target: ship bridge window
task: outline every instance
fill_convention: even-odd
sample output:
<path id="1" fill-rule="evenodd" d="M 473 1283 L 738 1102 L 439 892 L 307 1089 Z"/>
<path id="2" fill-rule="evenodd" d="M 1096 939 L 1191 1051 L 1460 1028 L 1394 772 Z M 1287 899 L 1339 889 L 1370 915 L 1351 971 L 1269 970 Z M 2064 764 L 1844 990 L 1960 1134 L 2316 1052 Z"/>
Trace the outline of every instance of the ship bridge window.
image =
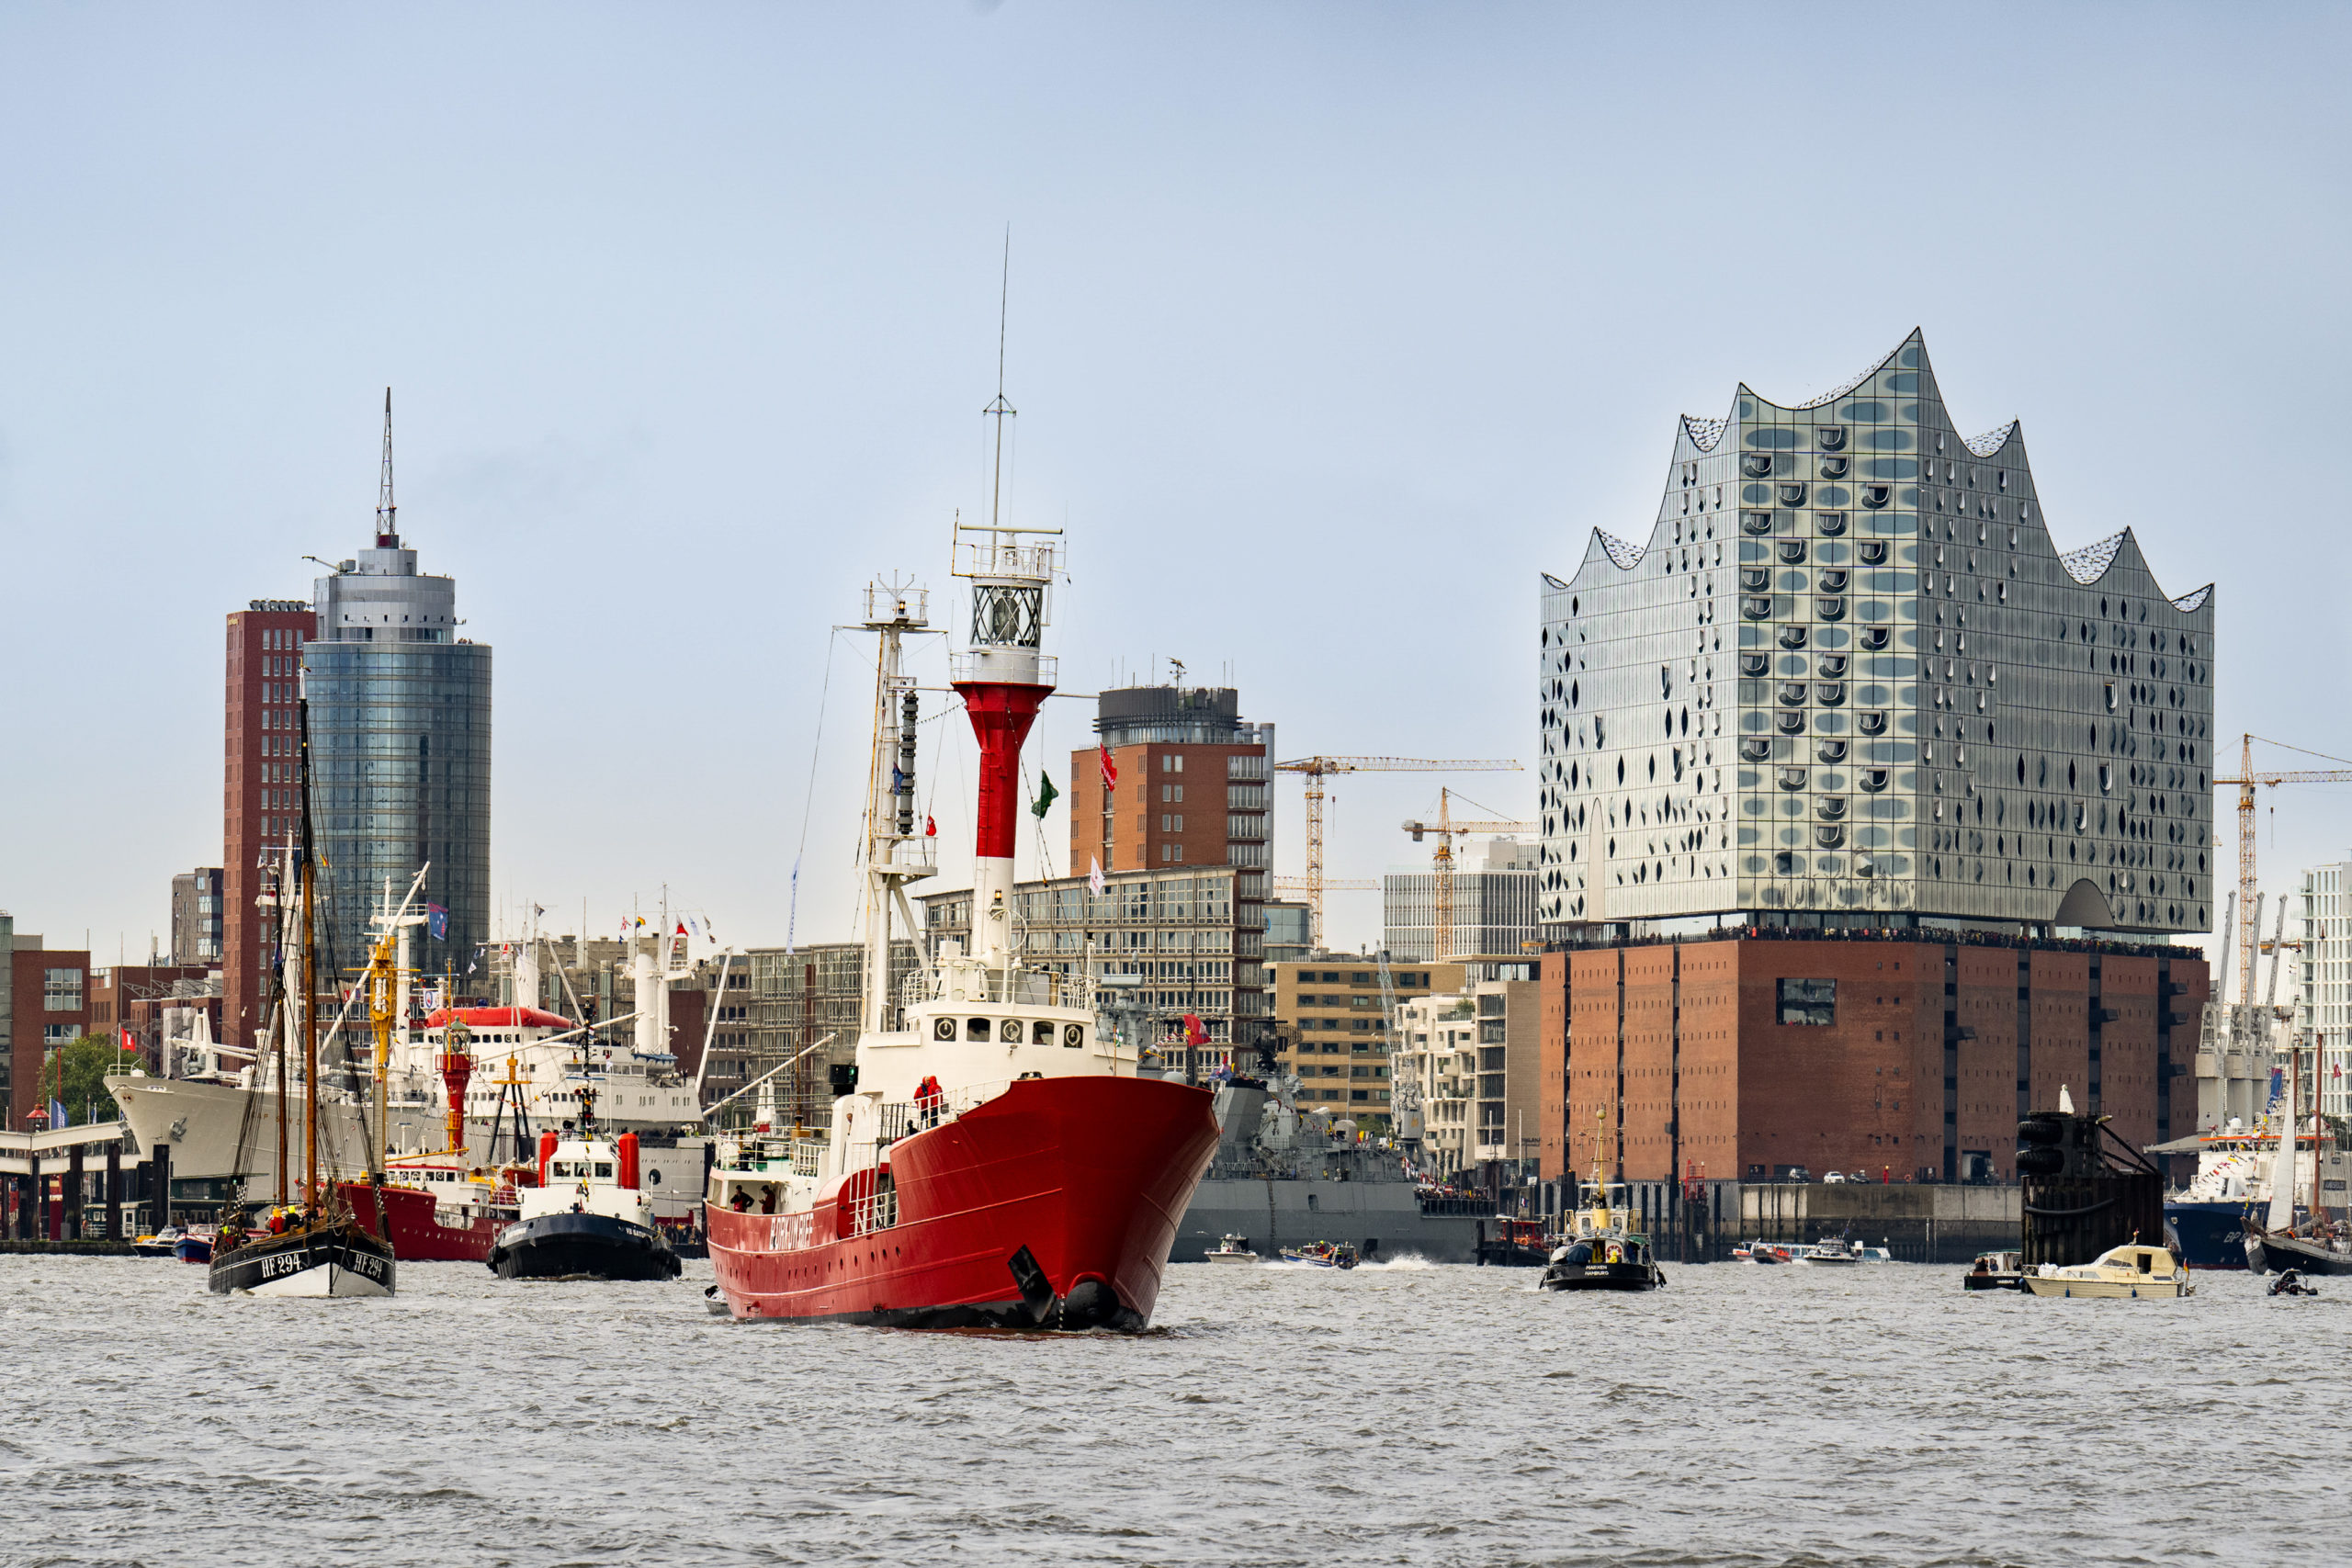
<path id="1" fill-rule="evenodd" d="M 992 1038 L 992 1027 L 989 1020 L 982 1016 L 967 1020 L 967 1037 L 968 1041 L 986 1042 Z"/>
<path id="2" fill-rule="evenodd" d="M 1048 1021 L 1037 1021 L 1032 1024 L 1032 1043 L 1041 1045 L 1048 1045 L 1054 1043 L 1056 1024 Z"/>

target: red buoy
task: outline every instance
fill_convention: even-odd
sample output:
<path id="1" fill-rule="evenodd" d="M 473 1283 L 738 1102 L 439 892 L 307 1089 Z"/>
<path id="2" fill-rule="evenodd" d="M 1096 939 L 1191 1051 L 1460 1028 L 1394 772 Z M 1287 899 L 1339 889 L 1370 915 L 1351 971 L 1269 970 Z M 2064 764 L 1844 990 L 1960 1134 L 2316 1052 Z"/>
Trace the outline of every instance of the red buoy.
<path id="1" fill-rule="evenodd" d="M 558 1145 L 558 1134 L 553 1130 L 545 1130 L 540 1135 L 538 1148 L 538 1183 L 544 1189 L 548 1183 L 548 1168 Z"/>
<path id="2" fill-rule="evenodd" d="M 618 1184 L 622 1189 L 634 1190 L 639 1187 L 639 1145 L 638 1135 L 632 1132 L 623 1134 L 617 1140 L 618 1166 Z"/>

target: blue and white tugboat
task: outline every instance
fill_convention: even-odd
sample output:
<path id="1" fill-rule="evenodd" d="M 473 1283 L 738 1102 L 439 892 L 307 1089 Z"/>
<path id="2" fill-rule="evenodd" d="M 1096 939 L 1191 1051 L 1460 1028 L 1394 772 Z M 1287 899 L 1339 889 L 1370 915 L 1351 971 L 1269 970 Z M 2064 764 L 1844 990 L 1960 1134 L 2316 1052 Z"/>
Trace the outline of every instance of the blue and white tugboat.
<path id="1" fill-rule="evenodd" d="M 656 1223 L 651 1196 L 641 1187 L 639 1140 L 633 1132 L 611 1140 L 596 1133 L 592 1098 L 583 1101 L 581 1131 L 560 1134 L 548 1131 L 540 1136 L 538 1185 L 519 1190 L 520 1218 L 498 1235 L 486 1261 L 491 1270 L 506 1279 L 659 1280 L 676 1278 L 682 1264 Z"/>

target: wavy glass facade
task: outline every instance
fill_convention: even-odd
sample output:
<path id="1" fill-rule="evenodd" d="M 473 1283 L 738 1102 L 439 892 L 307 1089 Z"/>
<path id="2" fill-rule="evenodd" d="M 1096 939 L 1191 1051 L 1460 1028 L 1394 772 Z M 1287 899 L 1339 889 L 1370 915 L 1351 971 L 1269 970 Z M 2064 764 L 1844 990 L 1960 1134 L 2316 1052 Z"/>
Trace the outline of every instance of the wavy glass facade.
<path id="1" fill-rule="evenodd" d="M 1680 419 L 1660 512 L 1643 546 L 1596 530 L 1572 579 L 1544 578 L 1542 597 L 1542 920 L 1555 936 L 1577 925 L 1734 914 L 1770 923 L 1904 927 L 1930 917 L 1987 924 L 2171 933 L 2211 929 L 2211 587 L 2172 599 L 2156 583 L 2129 530 L 2062 554 L 2043 520 L 2018 423 L 1966 438 L 1950 419 L 1917 331 L 1884 359 L 1835 392 L 1796 406 L 1778 406 L 1742 385 L 1725 419 Z"/>
<path id="2" fill-rule="evenodd" d="M 397 900 L 421 866 L 431 863 L 421 897 L 447 910 L 447 935 L 441 942 L 420 936 L 414 951 L 420 966 L 433 972 L 446 965 L 462 979 L 489 932 L 492 723 L 492 649 L 458 638 L 453 579 L 418 574 L 415 553 L 388 534 L 315 588 L 316 636 L 304 649 L 313 763 L 313 795 L 329 930 L 338 964 L 357 964 L 388 881 Z M 488 987 L 487 966 L 476 977 Z"/>

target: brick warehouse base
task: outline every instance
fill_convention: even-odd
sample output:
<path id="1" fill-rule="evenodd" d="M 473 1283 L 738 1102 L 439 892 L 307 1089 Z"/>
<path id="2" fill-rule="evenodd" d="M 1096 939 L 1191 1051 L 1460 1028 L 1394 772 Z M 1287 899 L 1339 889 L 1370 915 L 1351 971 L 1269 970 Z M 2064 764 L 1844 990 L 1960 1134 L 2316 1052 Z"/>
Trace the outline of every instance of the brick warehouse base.
<path id="1" fill-rule="evenodd" d="M 2140 1146 L 2192 1131 L 2196 1107 L 2187 1086 L 2210 976 L 2197 948 L 2005 938 L 1966 931 L 1827 932 L 1747 927 L 1682 939 L 1556 948 L 1543 956 L 1543 1177 L 1589 1173 L 1597 1154 L 1610 1175 L 1632 1181 L 1768 1180 L 1801 1170 L 1816 1181 L 1834 1169 L 1903 1181 L 2014 1181 L 2015 1124 L 2028 1109 L 2054 1107 L 2063 1084 L 2084 1112 L 2111 1116 L 2117 1135 Z"/>

